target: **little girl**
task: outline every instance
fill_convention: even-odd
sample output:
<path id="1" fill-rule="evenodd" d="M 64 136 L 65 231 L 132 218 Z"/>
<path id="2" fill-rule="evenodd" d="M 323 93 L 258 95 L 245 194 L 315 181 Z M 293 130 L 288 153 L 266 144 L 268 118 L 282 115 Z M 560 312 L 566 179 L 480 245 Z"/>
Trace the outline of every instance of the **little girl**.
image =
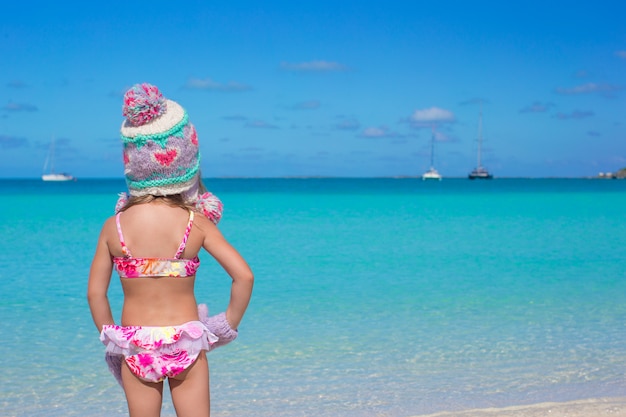
<path id="1" fill-rule="evenodd" d="M 210 416 L 209 374 L 206 352 L 233 340 L 250 300 L 253 284 L 253 274 L 244 259 L 225 239 L 216 226 L 221 216 L 222 204 L 216 197 L 206 191 L 200 177 L 200 158 L 197 134 L 184 109 L 176 102 L 165 99 L 156 87 L 142 83 L 128 90 L 124 97 L 123 114 L 126 118 L 121 128 L 125 174 L 130 196 L 123 195 L 116 206 L 116 215 L 108 219 L 102 228 L 89 274 L 88 301 L 94 322 L 106 347 L 106 359 L 110 369 L 124 389 L 130 416 L 159 416 L 162 404 L 163 382 L 167 377 L 177 416 Z M 206 305 L 197 305 L 194 293 L 196 273 L 200 265 L 198 254 L 203 247 L 232 278 L 230 301 L 225 312 L 209 318 Z M 124 295 L 124 300 L 120 325 L 115 325 L 107 295 L 113 268 L 119 274 Z"/>

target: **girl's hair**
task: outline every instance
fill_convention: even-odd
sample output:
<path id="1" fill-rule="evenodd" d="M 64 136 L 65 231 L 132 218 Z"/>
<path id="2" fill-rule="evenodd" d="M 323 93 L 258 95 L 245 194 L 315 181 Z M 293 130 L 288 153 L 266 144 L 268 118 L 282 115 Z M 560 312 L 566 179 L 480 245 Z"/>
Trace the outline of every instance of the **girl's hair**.
<path id="1" fill-rule="evenodd" d="M 118 211 L 123 212 L 133 206 L 142 204 L 149 203 L 155 200 L 161 200 L 171 206 L 183 208 L 187 210 L 192 210 L 195 208 L 191 205 L 186 203 L 183 199 L 181 194 L 173 194 L 175 195 L 161 196 L 148 195 L 140 196 L 130 196 L 127 201 L 125 205 Z"/>
<path id="2" fill-rule="evenodd" d="M 195 202 L 186 202 L 182 194 L 172 194 L 174 195 L 160 196 L 151 195 L 137 196 L 130 196 L 122 208 L 119 209 L 120 212 L 124 211 L 133 206 L 148 203 L 158 199 L 173 207 L 179 207 L 188 210 L 196 210 Z M 200 178 L 198 186 L 198 193 L 203 194 L 207 192 L 206 187 Z"/>

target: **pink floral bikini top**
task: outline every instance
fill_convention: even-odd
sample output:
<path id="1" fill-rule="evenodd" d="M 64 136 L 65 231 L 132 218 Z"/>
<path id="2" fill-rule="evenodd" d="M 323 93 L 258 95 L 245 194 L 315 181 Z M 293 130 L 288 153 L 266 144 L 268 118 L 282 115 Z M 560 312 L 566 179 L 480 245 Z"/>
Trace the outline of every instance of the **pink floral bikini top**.
<path id="1" fill-rule="evenodd" d="M 200 263 L 198 256 L 192 259 L 181 259 L 192 227 L 194 216 L 194 212 L 190 210 L 189 220 L 181 243 L 174 257 L 175 258 L 136 258 L 132 256 L 124 241 L 119 219 L 121 213 L 116 214 L 116 222 L 119 238 L 124 256 L 122 257 L 112 257 L 115 270 L 118 272 L 121 278 L 160 277 L 187 277 L 194 276 L 199 267 Z"/>

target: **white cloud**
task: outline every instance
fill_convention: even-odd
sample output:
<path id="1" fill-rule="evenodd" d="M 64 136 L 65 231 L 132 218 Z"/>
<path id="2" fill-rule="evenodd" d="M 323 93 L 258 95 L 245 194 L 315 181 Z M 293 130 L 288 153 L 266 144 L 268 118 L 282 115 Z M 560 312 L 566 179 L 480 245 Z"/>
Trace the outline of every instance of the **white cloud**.
<path id="1" fill-rule="evenodd" d="M 421 123 L 438 122 L 452 122 L 456 119 L 453 113 L 447 110 L 437 107 L 432 107 L 426 109 L 416 110 L 411 117 L 411 121 Z"/>
<path id="2" fill-rule="evenodd" d="M 384 126 L 380 127 L 369 127 L 364 129 L 360 135 L 361 137 L 370 138 L 396 138 L 401 136 L 391 131 L 387 127 Z"/>
<path id="3" fill-rule="evenodd" d="M 363 130 L 363 136 L 368 137 L 383 137 L 387 135 L 387 133 L 385 129 L 374 127 L 370 127 Z"/>

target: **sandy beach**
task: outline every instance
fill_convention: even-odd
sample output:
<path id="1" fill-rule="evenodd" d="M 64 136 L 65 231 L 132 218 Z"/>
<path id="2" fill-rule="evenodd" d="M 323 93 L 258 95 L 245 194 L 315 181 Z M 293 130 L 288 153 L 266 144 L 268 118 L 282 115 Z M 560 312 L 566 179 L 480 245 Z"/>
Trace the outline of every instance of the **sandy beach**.
<path id="1" fill-rule="evenodd" d="M 549 402 L 523 406 L 517 406 L 502 408 L 493 408 L 477 409 L 454 412 L 443 412 L 432 414 L 416 416 L 417 417 L 531 417 L 599 417 L 603 416 L 622 417 L 626 417 L 626 397 L 619 397 L 617 398 L 603 398 L 573 401 L 561 403 Z"/>

